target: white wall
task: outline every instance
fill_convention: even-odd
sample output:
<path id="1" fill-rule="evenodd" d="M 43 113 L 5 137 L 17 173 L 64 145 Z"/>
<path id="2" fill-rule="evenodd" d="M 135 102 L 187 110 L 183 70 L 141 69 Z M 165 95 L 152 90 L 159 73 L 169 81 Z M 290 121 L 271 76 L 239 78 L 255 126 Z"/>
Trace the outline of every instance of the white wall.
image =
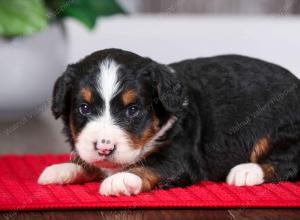
<path id="1" fill-rule="evenodd" d="M 66 22 L 69 34 L 70 41 L 69 61 L 74 62 L 94 51 L 101 49 L 113 47 L 120 48 L 132 51 L 144 56 L 148 56 L 162 63 L 167 63 L 189 58 L 221 54 L 234 53 L 252 56 L 260 58 L 280 64 L 300 76 L 300 18 L 294 17 L 223 17 L 189 16 L 148 15 L 146 16 L 139 15 L 137 16 L 119 16 L 100 19 L 95 30 L 91 32 L 87 30 L 80 24 L 73 20 L 69 20 Z"/>

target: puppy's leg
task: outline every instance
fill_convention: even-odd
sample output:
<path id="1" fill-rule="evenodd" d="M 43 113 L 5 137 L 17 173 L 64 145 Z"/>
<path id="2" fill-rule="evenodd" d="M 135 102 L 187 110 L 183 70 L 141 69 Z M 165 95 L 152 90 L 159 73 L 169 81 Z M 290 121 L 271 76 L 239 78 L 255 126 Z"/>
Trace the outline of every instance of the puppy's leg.
<path id="1" fill-rule="evenodd" d="M 79 183 L 91 181 L 97 177 L 98 175 L 94 173 L 94 174 L 86 172 L 86 171 L 81 165 L 70 162 L 69 163 L 65 163 L 57 164 L 46 167 L 40 176 L 38 180 L 38 183 L 43 185 L 48 184 L 64 184 Z"/>
<path id="2" fill-rule="evenodd" d="M 278 143 L 272 152 L 261 161 L 260 160 L 261 167 L 264 173 L 264 181 L 267 182 L 291 181 L 297 180 L 300 176 L 300 141 L 296 141 L 293 143 L 287 141 Z M 287 144 L 287 146 L 284 145 Z"/>
<path id="3" fill-rule="evenodd" d="M 240 164 L 231 169 L 227 178 L 227 183 L 234 185 L 240 186 L 245 185 L 255 185 L 260 184 L 266 182 L 275 182 L 293 180 L 299 178 L 300 170 L 300 127 L 295 125 L 292 127 L 283 127 L 273 135 L 268 137 L 268 142 L 263 142 L 269 146 L 263 146 L 262 142 L 260 142 L 260 150 L 256 150 L 255 157 L 251 154 L 250 161 L 256 162 L 254 163 Z"/>
<path id="4" fill-rule="evenodd" d="M 245 185 L 250 186 L 257 185 L 261 184 L 265 182 L 277 182 L 282 181 L 295 180 L 299 175 L 299 163 L 294 155 L 290 151 L 290 154 L 273 154 L 264 160 L 261 164 L 251 163 L 240 164 L 232 168 L 229 173 L 227 177 L 226 182 L 231 185 L 239 186 L 243 186 Z M 298 158 L 300 158 L 299 150 L 298 152 Z"/>
<path id="5" fill-rule="evenodd" d="M 156 185 L 158 181 L 158 176 L 152 171 L 148 168 L 144 167 L 137 167 L 129 170 L 125 172 L 120 172 L 108 177 L 101 183 L 100 190 L 101 195 L 109 196 L 114 195 L 114 196 L 125 195 L 132 195 L 152 190 Z"/>

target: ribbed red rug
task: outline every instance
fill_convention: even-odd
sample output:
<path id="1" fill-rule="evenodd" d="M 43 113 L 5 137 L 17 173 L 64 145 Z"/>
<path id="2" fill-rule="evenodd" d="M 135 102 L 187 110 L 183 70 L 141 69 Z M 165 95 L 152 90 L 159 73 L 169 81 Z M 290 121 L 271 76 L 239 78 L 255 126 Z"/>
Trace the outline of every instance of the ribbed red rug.
<path id="1" fill-rule="evenodd" d="M 35 210 L 58 209 L 83 208 L 187 208 L 196 207 L 223 208 L 278 207 L 300 207 L 300 182 L 293 183 L 289 182 L 284 182 L 277 184 L 264 184 L 260 186 L 248 187 L 239 187 L 229 186 L 224 183 L 204 182 L 185 188 L 175 188 L 168 190 L 157 190 L 135 196 L 107 197 L 98 195 L 99 183 L 96 182 L 79 185 L 64 185 L 66 186 L 54 185 L 42 186 L 37 184 L 37 179 L 42 170 L 47 166 L 56 163 L 68 161 L 68 156 L 64 155 L 44 155 L 40 156 L 34 155 L 16 156 L 14 155 L 0 156 L 0 210 Z"/>

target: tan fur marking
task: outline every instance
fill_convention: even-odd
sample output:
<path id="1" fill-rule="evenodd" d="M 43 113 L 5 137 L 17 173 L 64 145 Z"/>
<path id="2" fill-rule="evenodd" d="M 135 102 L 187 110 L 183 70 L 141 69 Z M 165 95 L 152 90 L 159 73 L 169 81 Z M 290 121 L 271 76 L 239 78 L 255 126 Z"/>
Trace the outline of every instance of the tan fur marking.
<path id="1" fill-rule="evenodd" d="M 86 103 L 91 103 L 92 99 L 92 92 L 90 88 L 86 87 L 87 88 L 83 88 L 81 91 L 81 95 L 84 101 L 88 102 Z"/>
<path id="2" fill-rule="evenodd" d="M 264 179 L 266 182 L 271 181 L 275 178 L 276 178 L 276 174 L 274 168 L 271 164 L 262 164 L 264 165 L 260 165 L 263 171 L 264 175 Z"/>
<path id="3" fill-rule="evenodd" d="M 145 129 L 143 133 L 140 137 L 134 136 L 136 135 L 129 134 L 132 146 L 135 148 L 141 148 L 148 143 L 157 132 L 158 132 L 159 128 L 159 123 L 160 123 L 158 118 L 154 115 L 153 115 L 152 119 L 151 126 Z"/>
<path id="4" fill-rule="evenodd" d="M 260 158 L 267 154 L 267 153 L 269 150 L 269 141 L 268 137 L 262 137 L 264 138 L 260 138 L 255 144 L 251 153 L 250 157 L 250 161 L 254 163 L 258 162 Z"/>
<path id="5" fill-rule="evenodd" d="M 78 135 L 72 118 L 70 115 L 69 120 L 69 125 L 71 133 L 71 137 L 72 137 L 74 143 L 78 142 L 77 141 Z"/>
<path id="6" fill-rule="evenodd" d="M 103 179 L 105 175 L 103 173 L 100 169 L 92 165 L 87 163 L 84 161 L 75 153 L 76 154 L 71 154 L 71 158 L 70 162 L 80 165 L 85 171 L 88 176 L 93 180 L 99 180 Z"/>
<path id="7" fill-rule="evenodd" d="M 129 172 L 138 175 L 142 180 L 142 187 L 141 192 L 145 192 L 150 191 L 155 188 L 159 180 L 158 174 L 157 176 L 153 171 L 148 168 L 144 167 L 135 167 L 128 170 Z"/>
<path id="8" fill-rule="evenodd" d="M 122 95 L 122 99 L 124 106 L 126 106 L 130 104 L 135 102 L 137 95 L 135 91 L 133 90 L 126 90 Z"/>

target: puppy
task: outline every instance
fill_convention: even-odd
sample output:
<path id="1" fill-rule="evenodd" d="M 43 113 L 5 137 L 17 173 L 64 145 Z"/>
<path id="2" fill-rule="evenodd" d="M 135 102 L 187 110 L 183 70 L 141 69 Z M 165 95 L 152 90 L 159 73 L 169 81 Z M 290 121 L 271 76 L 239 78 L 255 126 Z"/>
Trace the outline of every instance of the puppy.
<path id="1" fill-rule="evenodd" d="M 54 88 L 52 110 L 55 118 L 61 117 L 65 126 L 64 131 L 72 147 L 72 158 L 70 162 L 50 166 L 45 169 L 37 181 L 41 184 L 72 184 L 103 179 L 100 188 L 100 195 L 132 195 L 158 188 L 167 188 L 179 186 L 187 186 L 203 180 L 218 181 L 225 181 L 229 184 L 237 186 L 250 186 L 270 182 L 299 179 L 300 157 L 300 101 L 299 80 L 288 71 L 276 65 L 259 60 L 242 56 L 230 55 L 193 59 L 167 65 L 160 64 L 148 58 L 142 57 L 133 53 L 117 49 L 106 49 L 92 54 L 77 63 L 69 65 L 64 73 L 57 81 Z"/>

